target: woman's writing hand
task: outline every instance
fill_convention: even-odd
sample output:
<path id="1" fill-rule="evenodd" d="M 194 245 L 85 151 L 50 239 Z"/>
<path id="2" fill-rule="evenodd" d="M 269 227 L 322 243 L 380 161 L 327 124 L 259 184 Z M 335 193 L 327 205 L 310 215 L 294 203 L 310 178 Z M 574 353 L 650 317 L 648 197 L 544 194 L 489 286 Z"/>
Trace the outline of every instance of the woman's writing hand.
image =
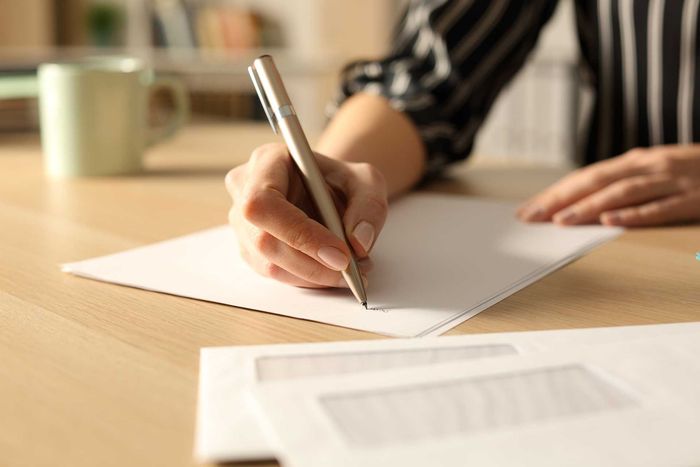
<path id="1" fill-rule="evenodd" d="M 236 231 L 242 256 L 258 273 L 292 285 L 306 287 L 348 287 L 339 272 L 347 268 L 351 252 L 343 241 L 315 219 L 314 209 L 286 147 L 281 144 L 267 144 L 256 149 L 247 163 L 230 171 L 226 177 L 226 187 L 234 202 L 229 212 L 229 222 Z M 342 162 L 317 154 L 317 161 L 334 198 L 345 227 L 346 234 L 363 272 L 367 272 L 370 266 L 368 254 L 384 224 L 387 213 L 387 192 L 382 174 L 370 164 Z"/>

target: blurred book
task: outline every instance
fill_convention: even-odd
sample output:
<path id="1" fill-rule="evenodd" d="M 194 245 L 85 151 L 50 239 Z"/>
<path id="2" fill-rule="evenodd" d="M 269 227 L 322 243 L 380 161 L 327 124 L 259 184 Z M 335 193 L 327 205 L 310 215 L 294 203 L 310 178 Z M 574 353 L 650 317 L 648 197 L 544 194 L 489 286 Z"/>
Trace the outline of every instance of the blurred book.
<path id="1" fill-rule="evenodd" d="M 196 14 L 196 32 L 198 41 L 201 48 L 208 49 L 225 49 L 225 44 L 222 21 L 219 15 L 220 8 L 210 6 L 200 9 Z"/>
<path id="2" fill-rule="evenodd" d="M 265 47 L 273 47 L 281 45 L 281 35 L 277 26 L 253 10 L 229 5 L 204 5 L 196 6 L 184 3 L 180 0 L 155 0 L 152 9 L 153 39 L 154 45 L 167 48 L 198 48 L 202 50 L 237 51 Z"/>
<path id="3" fill-rule="evenodd" d="M 157 45 L 172 47 L 195 47 L 196 43 L 187 9 L 181 1 L 177 0 L 155 0 L 153 5 L 154 11 L 154 29 L 157 30 L 158 40 Z"/>
<path id="4" fill-rule="evenodd" d="M 258 16 L 252 12 L 236 8 L 226 8 L 219 11 L 219 15 L 222 27 L 221 30 L 223 37 L 225 47 L 230 50 L 255 48 L 261 46 L 261 31 Z"/>

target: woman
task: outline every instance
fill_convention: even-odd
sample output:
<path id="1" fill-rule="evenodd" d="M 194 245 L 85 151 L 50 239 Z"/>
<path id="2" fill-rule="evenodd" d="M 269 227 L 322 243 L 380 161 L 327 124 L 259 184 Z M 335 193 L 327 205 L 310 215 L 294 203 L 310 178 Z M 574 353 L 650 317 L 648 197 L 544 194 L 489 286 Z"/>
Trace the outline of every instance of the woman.
<path id="1" fill-rule="evenodd" d="M 318 144 L 318 160 L 328 182 L 345 204 L 343 219 L 352 248 L 360 258 L 367 258 L 387 215 L 387 198 L 408 191 L 421 180 L 439 173 L 449 164 L 469 155 L 475 135 L 498 93 L 519 70 L 555 8 L 556 0 L 517 1 L 513 0 L 412 0 L 401 24 L 392 55 L 383 60 L 354 63 L 345 70 L 341 95 L 335 114 Z M 524 204 L 517 214 L 525 222 L 553 222 L 564 225 L 600 222 L 607 225 L 647 226 L 700 220 L 700 145 L 691 144 L 700 138 L 700 74 L 698 18 L 700 0 L 589 0 L 576 2 L 576 17 L 582 55 L 582 75 L 594 88 L 596 99 L 584 152 L 586 167 L 575 171 Z M 283 144 L 268 144 L 255 150 L 248 163 L 231 171 L 225 180 L 234 203 L 228 218 L 237 232 L 243 256 L 257 272 L 298 287 L 346 287 L 339 272 L 346 268 L 350 252 L 340 239 L 307 215 L 309 204 Z"/>

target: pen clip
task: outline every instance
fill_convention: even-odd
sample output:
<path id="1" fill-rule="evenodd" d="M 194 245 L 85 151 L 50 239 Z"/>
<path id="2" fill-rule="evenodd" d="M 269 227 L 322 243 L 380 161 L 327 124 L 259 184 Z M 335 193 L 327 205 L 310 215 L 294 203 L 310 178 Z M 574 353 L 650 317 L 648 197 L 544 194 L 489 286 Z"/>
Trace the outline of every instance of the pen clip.
<path id="1" fill-rule="evenodd" d="M 268 100 L 263 87 L 259 79 L 257 72 L 253 66 L 249 66 L 248 70 L 250 77 L 260 101 L 264 111 L 268 119 L 274 133 L 278 135 L 278 129 L 277 120 L 275 115 Z"/>

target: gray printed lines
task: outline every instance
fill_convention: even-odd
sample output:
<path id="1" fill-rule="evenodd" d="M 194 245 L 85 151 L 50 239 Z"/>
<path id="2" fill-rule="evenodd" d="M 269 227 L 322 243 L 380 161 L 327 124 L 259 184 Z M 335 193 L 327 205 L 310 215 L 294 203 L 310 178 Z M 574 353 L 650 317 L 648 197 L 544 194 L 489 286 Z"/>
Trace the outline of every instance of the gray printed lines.
<path id="1" fill-rule="evenodd" d="M 341 352 L 318 354 L 304 354 L 277 356 L 268 356 L 257 358 L 255 362 L 257 381 L 275 381 L 366 372 L 376 370 L 412 367 L 441 363 L 517 354 L 516 348 L 508 344 L 489 344 L 413 349 L 402 349 L 363 351 L 349 353 Z"/>
<path id="2" fill-rule="evenodd" d="M 432 384 L 350 393 L 337 393 L 320 398 L 321 405 L 349 444 L 365 447 L 376 447 L 455 435 L 471 435 L 480 432 L 591 413 L 635 407 L 639 404 L 620 389 L 582 366 L 570 365 L 462 379 Z"/>

